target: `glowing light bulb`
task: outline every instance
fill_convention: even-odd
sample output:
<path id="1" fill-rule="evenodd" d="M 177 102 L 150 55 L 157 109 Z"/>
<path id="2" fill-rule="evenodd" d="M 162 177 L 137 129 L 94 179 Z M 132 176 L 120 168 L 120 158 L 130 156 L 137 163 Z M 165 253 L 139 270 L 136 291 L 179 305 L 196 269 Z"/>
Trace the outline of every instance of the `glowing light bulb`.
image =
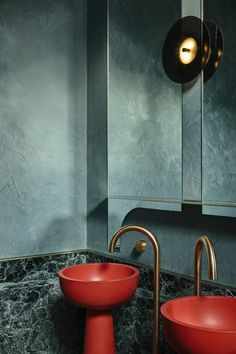
<path id="1" fill-rule="evenodd" d="M 179 49 L 179 58 L 182 64 L 186 64 L 185 65 L 189 64 L 194 61 L 195 57 L 196 57 L 198 48 L 197 43 L 195 39 L 191 37 L 187 38 L 180 44 Z"/>

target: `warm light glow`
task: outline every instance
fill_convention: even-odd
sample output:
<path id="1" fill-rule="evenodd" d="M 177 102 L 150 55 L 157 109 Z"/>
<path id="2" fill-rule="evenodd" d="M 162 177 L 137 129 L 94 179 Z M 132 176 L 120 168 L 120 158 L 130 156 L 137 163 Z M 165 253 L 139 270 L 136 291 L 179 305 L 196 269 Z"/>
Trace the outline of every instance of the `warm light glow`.
<path id="1" fill-rule="evenodd" d="M 207 53 L 209 49 L 209 46 L 206 44 L 204 44 L 204 52 Z"/>
<path id="2" fill-rule="evenodd" d="M 191 37 L 188 38 L 187 38 L 180 44 L 179 51 L 179 58 L 182 64 L 190 64 L 195 58 L 197 54 L 197 50 L 198 48 L 197 43 L 195 39 Z"/>
<path id="3" fill-rule="evenodd" d="M 209 47 L 206 43 L 204 46 L 204 52 L 202 58 L 202 63 L 205 64 L 205 63 L 207 64 L 210 58 L 211 54 L 211 48 L 209 48 Z"/>
<path id="4" fill-rule="evenodd" d="M 223 53 L 222 50 L 219 49 L 217 55 L 218 53 L 218 57 L 221 57 Z"/>

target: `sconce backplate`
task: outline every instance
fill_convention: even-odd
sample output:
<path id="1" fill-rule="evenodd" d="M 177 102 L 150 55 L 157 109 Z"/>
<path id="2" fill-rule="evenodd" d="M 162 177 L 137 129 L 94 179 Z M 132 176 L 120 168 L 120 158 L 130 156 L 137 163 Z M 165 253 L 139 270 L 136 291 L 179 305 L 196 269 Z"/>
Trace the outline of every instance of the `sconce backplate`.
<path id="1" fill-rule="evenodd" d="M 210 35 L 207 27 L 202 20 L 194 16 L 187 16 L 177 21 L 171 28 L 168 33 L 164 43 L 162 55 L 163 65 L 166 73 L 171 80 L 178 83 L 185 83 L 193 80 L 198 76 L 208 61 L 210 53 Z M 186 43 L 197 43 L 192 47 Z M 187 59 L 185 59 L 187 55 Z"/>

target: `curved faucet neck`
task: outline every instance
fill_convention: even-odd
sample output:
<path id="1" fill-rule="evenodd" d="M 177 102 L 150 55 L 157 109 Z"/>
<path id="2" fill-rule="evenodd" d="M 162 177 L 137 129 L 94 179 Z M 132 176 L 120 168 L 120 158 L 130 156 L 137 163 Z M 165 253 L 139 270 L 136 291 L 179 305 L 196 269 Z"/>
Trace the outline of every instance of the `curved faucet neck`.
<path id="1" fill-rule="evenodd" d="M 127 232 L 134 231 L 139 232 L 145 235 L 150 241 L 153 247 L 154 253 L 154 287 L 153 294 L 154 292 L 153 313 L 153 354 L 157 354 L 160 352 L 159 345 L 160 320 L 159 310 L 160 308 L 160 246 L 156 238 L 153 233 L 144 227 L 136 225 L 129 225 L 123 227 L 116 231 L 111 240 L 109 247 L 109 251 L 113 253 L 115 250 L 116 242 L 121 236 Z"/>
<path id="2" fill-rule="evenodd" d="M 215 251 L 212 243 L 209 238 L 205 235 L 200 237 L 195 246 L 194 268 L 194 293 L 197 297 L 201 295 L 201 278 L 202 258 L 202 254 L 203 246 L 205 249 L 207 254 L 208 262 L 208 273 L 209 279 L 213 280 L 217 279 L 217 268 Z"/>
<path id="3" fill-rule="evenodd" d="M 123 227 L 122 227 L 116 231 L 112 238 L 110 242 L 109 248 L 109 252 L 110 252 L 114 253 L 117 240 L 123 235 L 128 232 L 133 231 L 139 232 L 145 235 L 151 242 L 154 248 L 154 254 L 156 249 L 158 254 L 159 252 L 160 254 L 160 247 L 158 242 L 156 238 L 153 233 L 144 227 L 136 225 L 128 225 Z"/>

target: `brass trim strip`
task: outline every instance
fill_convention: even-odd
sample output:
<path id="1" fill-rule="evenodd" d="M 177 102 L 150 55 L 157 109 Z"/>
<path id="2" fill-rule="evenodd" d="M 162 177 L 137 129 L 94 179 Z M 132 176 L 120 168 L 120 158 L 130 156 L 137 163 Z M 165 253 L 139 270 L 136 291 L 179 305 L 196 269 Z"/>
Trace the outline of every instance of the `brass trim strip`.
<path id="1" fill-rule="evenodd" d="M 87 252 L 89 250 L 85 249 L 79 249 L 75 250 L 65 251 L 49 253 L 41 254 L 32 255 L 22 256 L 12 257 L 4 258 L 0 258 L 0 262 L 11 261 L 20 260 L 36 258 L 39 258 L 51 256 L 57 256 L 70 254 L 77 253 Z"/>

